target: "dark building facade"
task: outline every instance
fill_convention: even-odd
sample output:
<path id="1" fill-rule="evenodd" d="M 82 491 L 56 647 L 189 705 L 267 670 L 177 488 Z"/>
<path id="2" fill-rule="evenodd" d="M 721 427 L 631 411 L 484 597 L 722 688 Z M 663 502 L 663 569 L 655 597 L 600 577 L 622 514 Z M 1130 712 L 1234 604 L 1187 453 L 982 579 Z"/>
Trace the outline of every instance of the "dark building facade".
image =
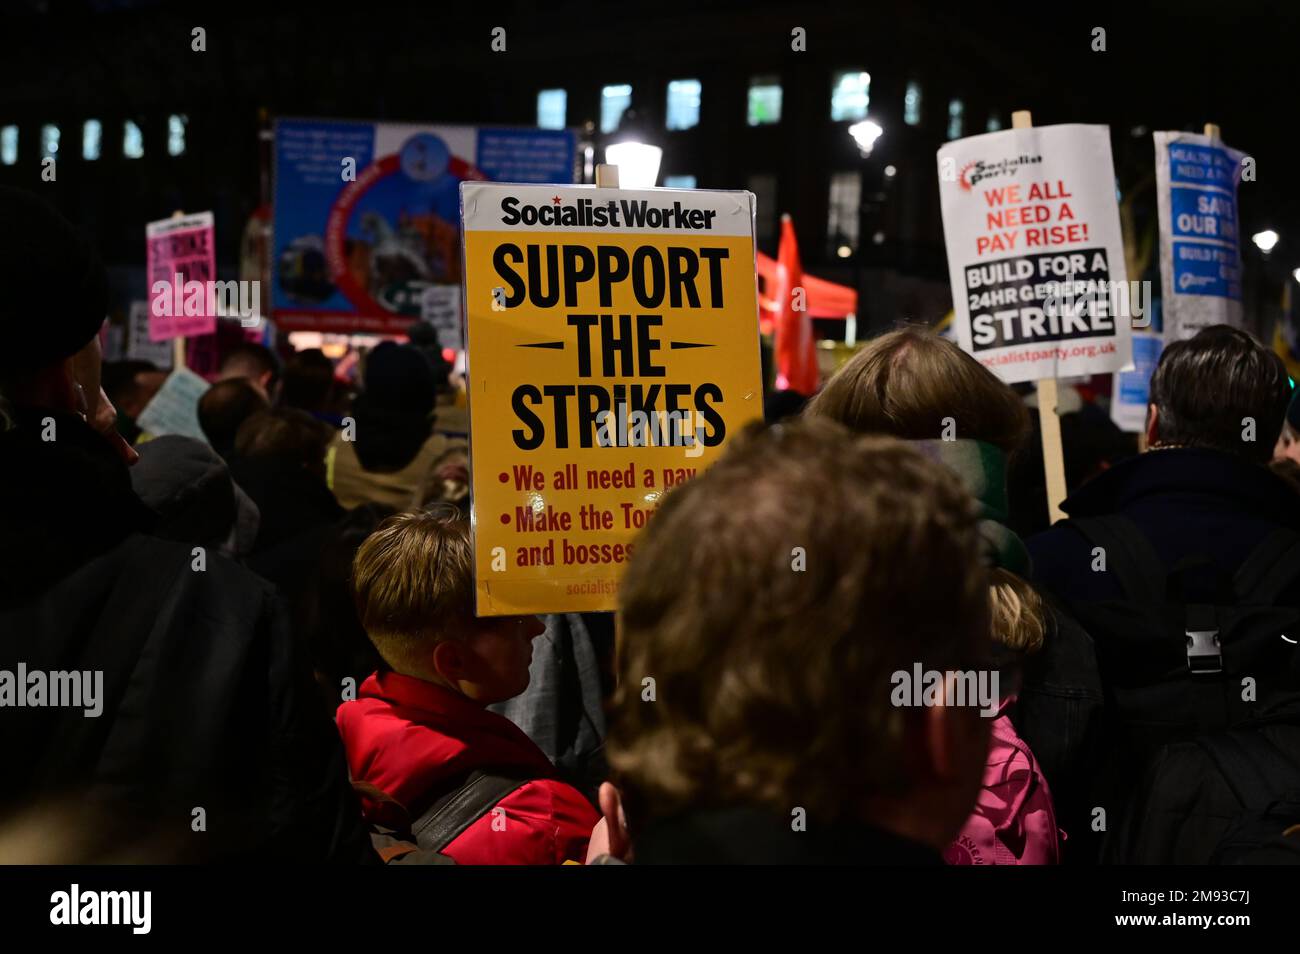
<path id="1" fill-rule="evenodd" d="M 759 247 L 774 255 L 780 213 L 793 216 L 806 270 L 860 288 L 863 331 L 903 318 L 933 321 L 949 307 L 934 153 L 946 139 L 1009 126 L 1012 109 L 1031 108 L 1038 122 L 1084 121 L 1110 123 L 1120 189 L 1141 189 L 1151 166 L 1150 128 L 1195 128 L 1208 119 L 1223 123 L 1225 139 L 1268 160 L 1290 146 L 1240 114 L 1240 99 L 1192 74 L 1167 93 L 1143 81 L 1177 59 L 1169 26 L 1091 11 L 1063 24 L 1024 20 L 1013 30 L 987 10 L 929 2 L 868 5 L 741 3 L 603 5 L 498 3 L 483 11 L 378 1 L 360 5 L 231 3 L 206 8 L 146 0 L 105 0 L 54 8 L 43 2 L 18 3 L 2 15 L 9 54 L 0 64 L 0 182 L 41 190 L 96 233 L 111 264 L 142 265 L 144 223 L 177 210 L 215 210 L 220 263 L 233 267 L 244 222 L 268 194 L 267 120 L 287 115 L 476 124 L 534 125 L 541 90 L 564 90 L 566 125 L 580 130 L 598 162 L 612 135 L 601 131 L 603 89 L 625 85 L 646 138 L 665 149 L 659 183 L 688 176 L 698 188 L 751 189 L 759 196 Z M 865 158 L 848 130 L 860 117 L 833 118 L 832 94 L 841 74 L 868 74 L 866 116 L 883 130 Z M 1290 220 L 1295 207 L 1276 181 L 1242 198 L 1243 231 L 1264 220 Z M 670 82 L 698 81 L 698 120 L 688 128 L 668 129 Z M 779 121 L 753 123 L 751 88 L 780 86 Z M 59 128 L 55 181 L 42 179 L 49 127 Z M 1091 50 L 1092 20 L 1108 20 L 1108 51 Z M 98 157 L 84 151 L 87 120 L 98 122 Z M 1155 215 L 1153 192 L 1136 215 L 1141 228 Z M 195 50 L 195 29 L 203 30 L 204 50 Z M 492 48 L 498 26 L 506 49 Z"/>

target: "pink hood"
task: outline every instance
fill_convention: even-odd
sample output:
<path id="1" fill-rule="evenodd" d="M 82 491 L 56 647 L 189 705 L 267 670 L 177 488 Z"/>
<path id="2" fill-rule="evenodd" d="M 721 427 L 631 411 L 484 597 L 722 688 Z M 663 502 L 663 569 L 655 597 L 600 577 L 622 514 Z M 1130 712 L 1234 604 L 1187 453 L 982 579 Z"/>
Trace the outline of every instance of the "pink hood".
<path id="1" fill-rule="evenodd" d="M 1060 839 L 1048 784 L 1028 746 L 1020 739 L 1004 710 L 1011 700 L 1005 700 L 993 723 L 983 783 L 974 810 L 957 838 L 943 853 L 947 864 L 1058 864 Z"/>

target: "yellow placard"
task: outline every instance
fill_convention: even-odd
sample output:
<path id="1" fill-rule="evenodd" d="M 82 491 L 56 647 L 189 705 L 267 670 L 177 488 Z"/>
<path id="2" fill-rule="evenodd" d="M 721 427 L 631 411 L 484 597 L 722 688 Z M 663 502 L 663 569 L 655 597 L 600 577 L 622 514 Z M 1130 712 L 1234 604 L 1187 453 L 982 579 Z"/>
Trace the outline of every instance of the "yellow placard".
<path id="1" fill-rule="evenodd" d="M 750 193 L 651 191 L 465 183 L 462 187 L 465 307 L 472 466 L 472 512 L 478 615 L 614 610 L 619 581 L 639 531 L 667 493 L 715 460 L 727 438 L 763 413 Z"/>

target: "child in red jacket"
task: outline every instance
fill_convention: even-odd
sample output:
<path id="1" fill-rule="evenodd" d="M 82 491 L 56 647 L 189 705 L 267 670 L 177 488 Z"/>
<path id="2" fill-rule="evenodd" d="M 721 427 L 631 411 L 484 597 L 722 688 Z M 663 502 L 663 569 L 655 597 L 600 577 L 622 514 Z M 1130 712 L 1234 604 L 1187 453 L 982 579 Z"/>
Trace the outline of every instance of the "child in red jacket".
<path id="1" fill-rule="evenodd" d="M 467 525 L 459 517 L 412 512 L 391 518 L 362 544 L 353 563 L 354 589 L 361 623 L 388 667 L 365 680 L 355 700 L 339 706 L 337 720 L 353 779 L 364 789 L 378 789 L 384 798 L 362 798 L 368 820 L 389 824 L 391 801 L 397 802 L 411 820 L 421 817 L 446 796 L 459 791 L 475 771 L 522 781 L 441 849 L 459 864 L 561 864 L 567 860 L 582 861 L 597 815 L 588 801 L 573 787 L 557 779 L 549 759 L 516 725 L 485 707 L 516 696 L 527 689 L 533 639 L 545 631 L 537 616 L 475 617 L 472 557 Z"/>

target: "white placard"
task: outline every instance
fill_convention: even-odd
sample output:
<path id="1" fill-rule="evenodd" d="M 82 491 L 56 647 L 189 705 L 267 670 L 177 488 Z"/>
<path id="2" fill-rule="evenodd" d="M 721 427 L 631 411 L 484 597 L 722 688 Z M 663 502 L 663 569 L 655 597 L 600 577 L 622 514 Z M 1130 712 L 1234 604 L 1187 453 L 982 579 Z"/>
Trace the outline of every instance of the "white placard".
<path id="1" fill-rule="evenodd" d="M 422 303 L 422 318 L 436 329 L 440 346 L 460 352 L 465 349 L 461 311 L 461 289 L 459 285 L 430 285 L 423 296 Z"/>
<path id="2" fill-rule="evenodd" d="M 1007 383 L 1116 371 L 1131 361 L 1131 325 L 1127 313 L 1129 294 L 1107 126 L 1070 124 L 1001 131 L 950 142 L 938 151 L 940 197 L 959 344 Z"/>
<path id="3" fill-rule="evenodd" d="M 173 347 L 170 341 L 154 342 L 150 336 L 149 304 L 145 301 L 133 301 L 129 309 L 128 318 L 125 355 L 127 359 L 149 361 L 161 370 L 167 370 L 171 368 L 173 360 Z"/>
<path id="4" fill-rule="evenodd" d="M 197 374 L 185 368 L 173 371 L 166 379 L 160 389 L 137 418 L 137 425 L 154 436 L 178 434 L 206 441 L 206 437 L 199 424 L 197 413 L 197 403 L 210 386 L 208 382 Z"/>

